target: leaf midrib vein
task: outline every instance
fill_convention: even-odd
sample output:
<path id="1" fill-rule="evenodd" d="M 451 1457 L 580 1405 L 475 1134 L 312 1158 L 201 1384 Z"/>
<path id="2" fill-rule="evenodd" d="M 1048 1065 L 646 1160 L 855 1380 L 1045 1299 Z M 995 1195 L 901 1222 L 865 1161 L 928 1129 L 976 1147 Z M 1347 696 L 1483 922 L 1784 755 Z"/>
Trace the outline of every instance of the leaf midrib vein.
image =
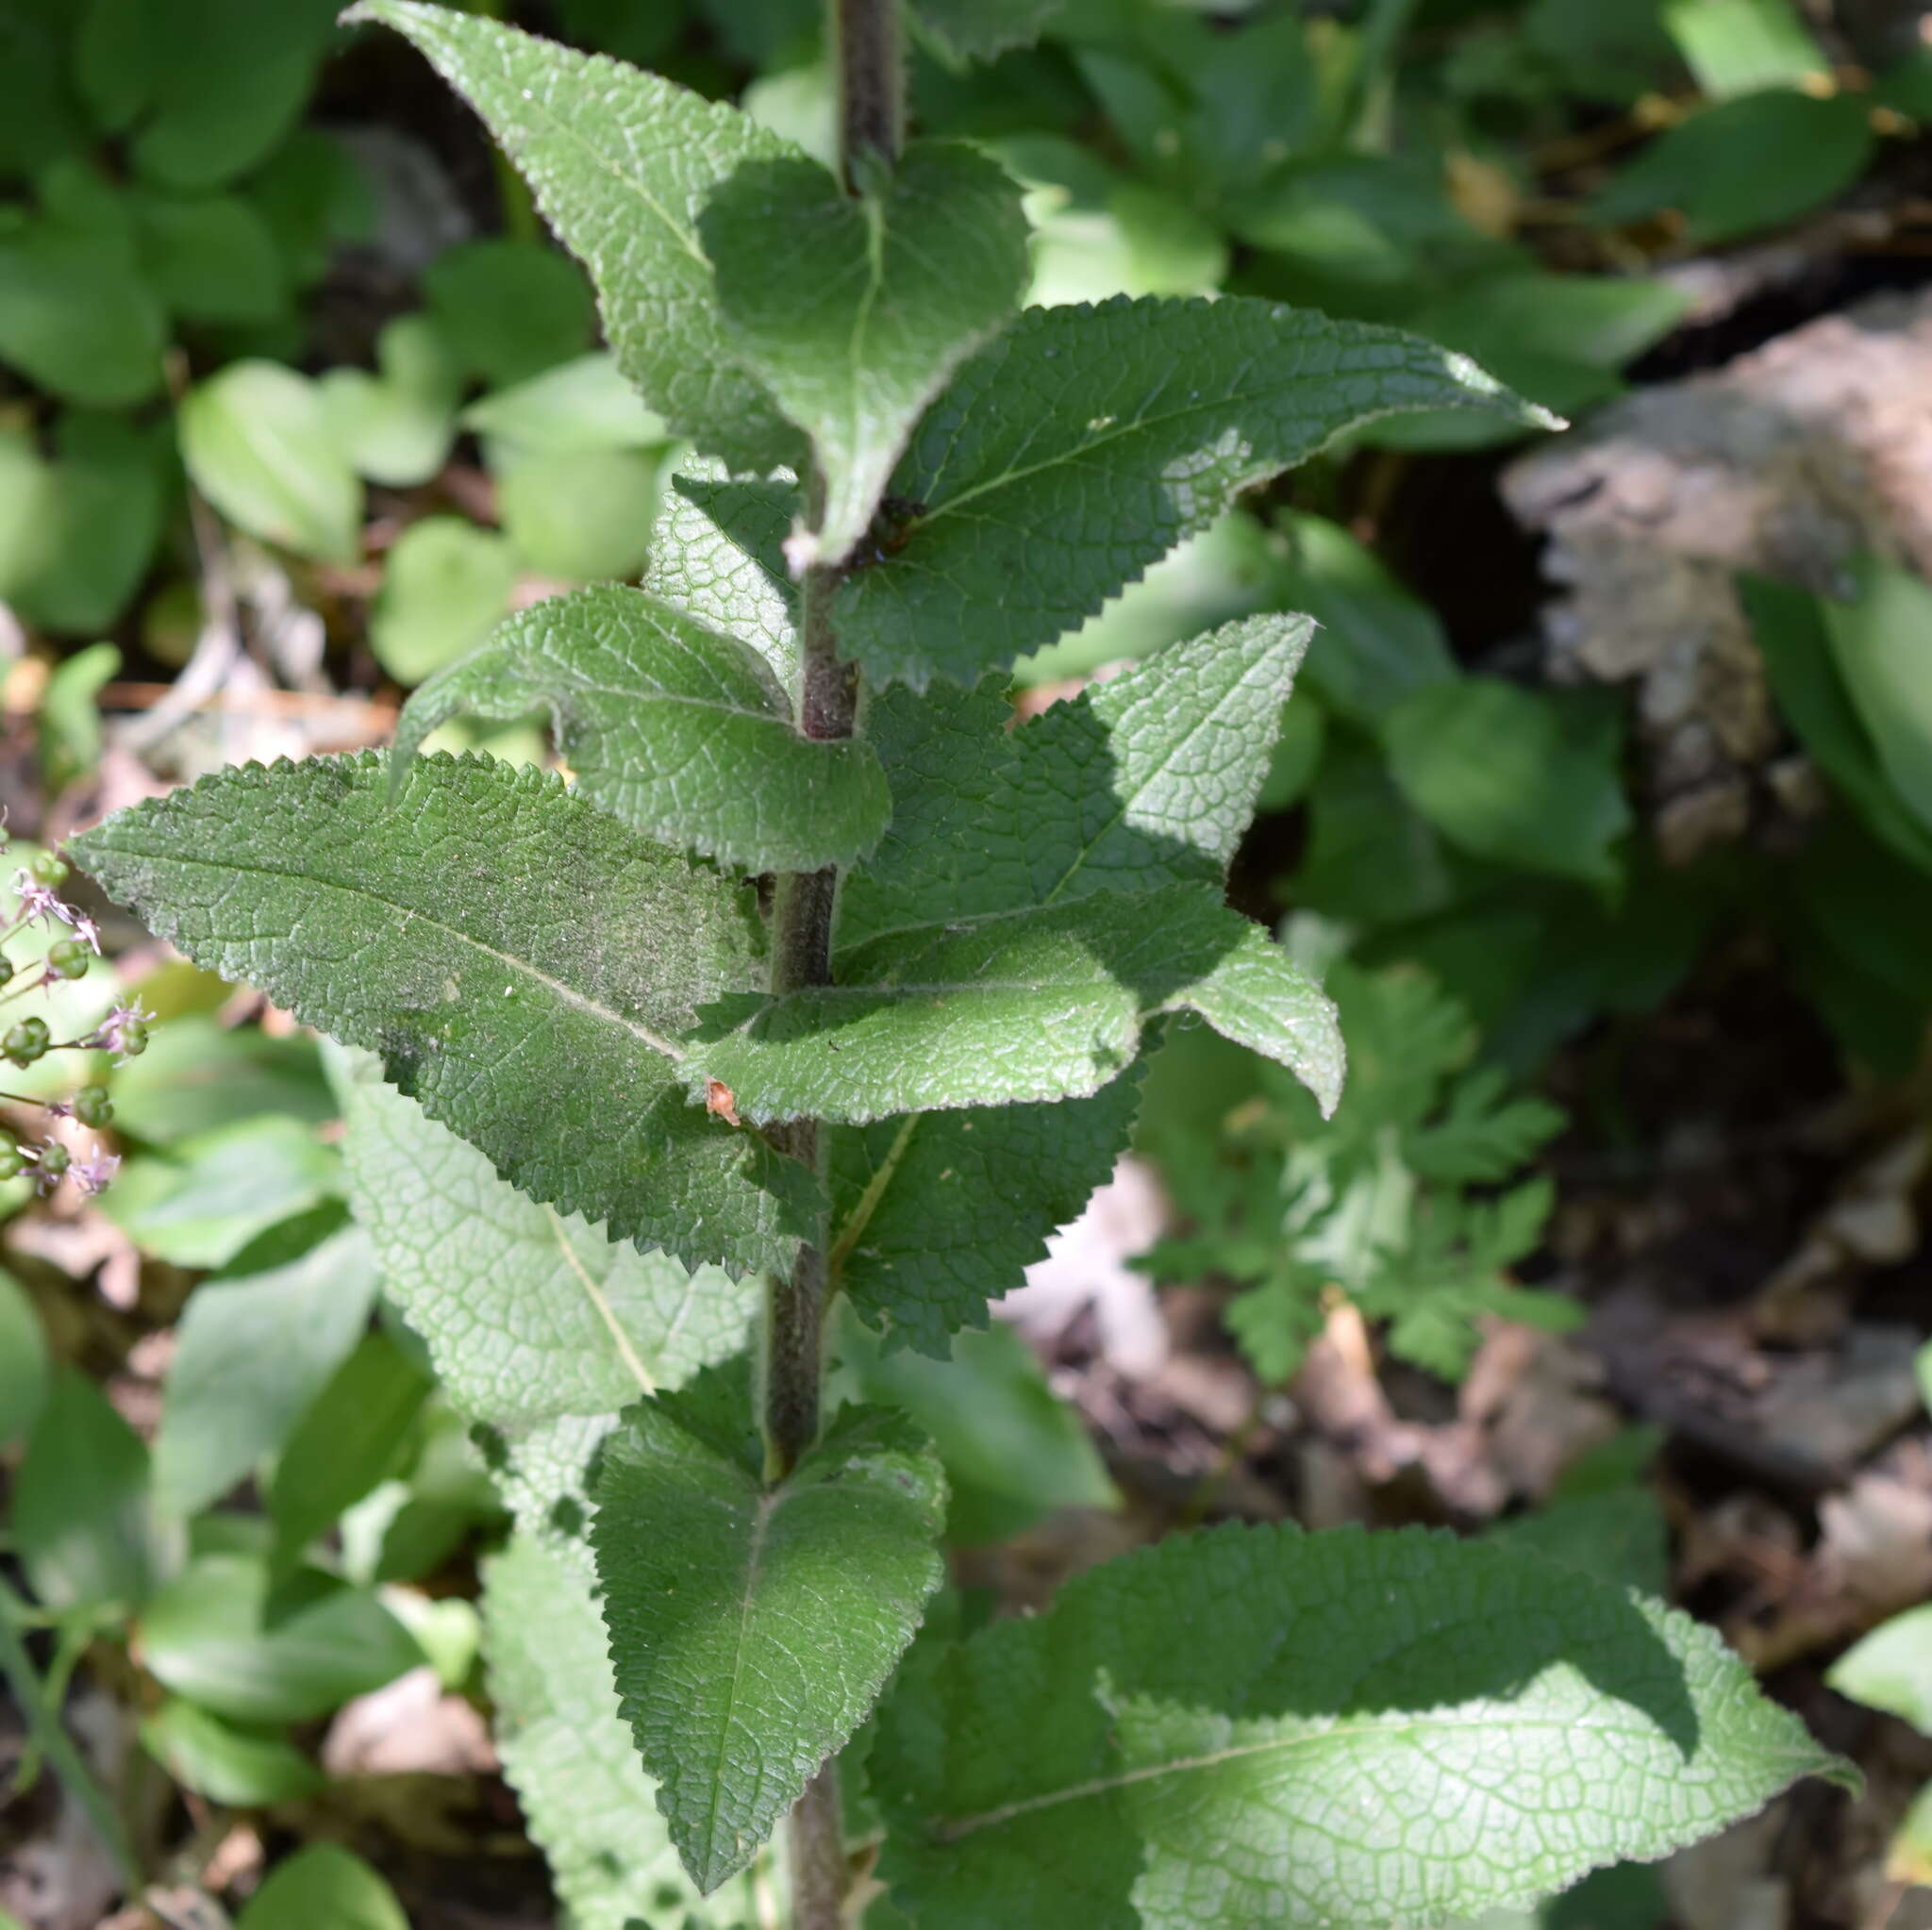
<path id="1" fill-rule="evenodd" d="M 643 1395 L 650 1396 L 657 1392 L 656 1383 L 617 1318 L 615 1312 L 600 1285 L 594 1281 L 569 1240 L 561 1217 L 546 1203 L 542 1207 L 555 1239 L 568 1265 L 608 1329 L 621 1359 L 636 1380 Z"/>
<path id="2" fill-rule="evenodd" d="M 1234 1745 L 1205 1755 L 1124 1771 L 1015 1801 L 966 1818 L 934 1820 L 929 1826 L 934 1840 L 952 1843 L 986 1828 L 1000 1826 L 1017 1818 L 1170 1775 L 1209 1771 L 1229 1763 L 1270 1754 L 1312 1749 L 1335 1740 L 1448 1732 L 1554 1730 L 1574 1734 L 1580 1725 L 1574 1718 L 1528 1718 L 1508 1715 L 1460 1721 L 1423 1720 L 1399 1723 L 1374 1722 L 1337 1726 L 1312 1733 Z M 1589 1733 L 1648 1740 L 1656 1732 L 1591 1724 Z"/>
<path id="3" fill-rule="evenodd" d="M 731 1680 L 721 1710 L 716 1753 L 708 1780 L 710 1797 L 705 1829 L 706 1862 L 714 1860 L 720 1815 L 726 1784 L 726 1759 L 731 1728 L 740 1697 L 750 1639 L 750 1623 L 759 1565 L 772 1519 L 784 1495 L 767 1492 L 757 1497 L 751 1540 L 747 1550 L 745 1576 L 741 1602 L 739 1629 L 733 1652 Z"/>
<path id="4" fill-rule="evenodd" d="M 130 853 L 146 862 L 193 867 L 223 873 L 242 872 L 380 905 L 409 919 L 417 919 L 549 989 L 563 1001 L 625 1030 L 672 1060 L 681 1060 L 687 1056 L 683 1047 L 548 974 L 529 961 L 502 951 L 418 907 L 401 903 L 365 886 L 343 885 L 309 874 L 232 857 L 206 858 L 173 851 L 158 853 Z"/>

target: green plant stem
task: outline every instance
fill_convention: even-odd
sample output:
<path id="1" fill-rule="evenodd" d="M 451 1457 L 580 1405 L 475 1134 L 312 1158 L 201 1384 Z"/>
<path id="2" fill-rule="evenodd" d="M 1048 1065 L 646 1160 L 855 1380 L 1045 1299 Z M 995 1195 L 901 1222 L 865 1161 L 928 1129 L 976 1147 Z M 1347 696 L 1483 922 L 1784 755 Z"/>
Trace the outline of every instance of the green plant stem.
<path id="1" fill-rule="evenodd" d="M 768 1282 L 763 1373 L 763 1423 L 769 1479 L 783 1479 L 818 1435 L 830 1233 L 828 1223 L 802 1246 L 790 1277 Z M 857 725 L 858 674 L 838 658 L 829 615 L 837 572 L 813 567 L 802 584 L 799 717 L 804 735 L 824 740 L 850 737 Z M 837 870 L 782 874 L 777 882 L 774 904 L 771 984 L 776 996 L 830 982 L 831 938 L 838 886 Z M 814 1119 L 789 1121 L 773 1135 L 782 1149 L 825 1177 L 824 1140 Z M 823 490 L 814 485 L 809 507 L 815 522 L 823 505 Z"/>
<path id="2" fill-rule="evenodd" d="M 851 1874 L 844 1849 L 840 1788 L 836 1761 L 827 1761 L 808 1783 L 791 1815 L 791 1877 L 793 1930 L 838 1930 L 843 1922 Z"/>
<path id="3" fill-rule="evenodd" d="M 61 1723 L 59 1710 L 33 1665 L 21 1632 L 36 1621 L 24 1601 L 0 1583 L 0 1673 L 27 1723 L 29 1734 L 74 1800 L 89 1817 L 112 1859 L 129 1897 L 139 1895 L 143 1880 L 120 1816 Z"/>
<path id="4" fill-rule="evenodd" d="M 760 1401 L 768 1479 L 789 1475 L 819 1434 L 831 1234 L 828 1206 L 813 1238 L 804 1242 L 790 1274 L 767 1279 Z M 890 168 L 898 157 L 903 124 L 904 75 L 898 0 L 829 0 L 828 25 L 839 82 L 841 175 L 855 192 L 877 170 Z M 791 1811 L 789 1827 L 792 1930 L 841 1930 L 849 1888 L 836 1763 L 825 1762 Z M 798 723 L 804 736 L 823 741 L 849 738 L 858 727 L 861 695 L 857 669 L 841 661 L 831 614 L 839 571 L 815 565 L 801 585 Z M 779 994 L 831 982 L 831 944 L 839 882 L 836 867 L 780 876 L 774 899 L 772 987 Z M 776 1136 L 782 1148 L 827 1178 L 826 1146 L 818 1120 L 788 1122 Z M 824 521 L 824 478 L 815 473 L 808 483 L 808 520 L 815 528 Z"/>
<path id="5" fill-rule="evenodd" d="M 896 161 L 904 137 L 904 59 L 899 0 L 830 0 L 832 42 L 837 51 L 839 128 L 841 162 L 848 185 L 852 185 L 856 165 L 869 158 L 890 169 Z"/>

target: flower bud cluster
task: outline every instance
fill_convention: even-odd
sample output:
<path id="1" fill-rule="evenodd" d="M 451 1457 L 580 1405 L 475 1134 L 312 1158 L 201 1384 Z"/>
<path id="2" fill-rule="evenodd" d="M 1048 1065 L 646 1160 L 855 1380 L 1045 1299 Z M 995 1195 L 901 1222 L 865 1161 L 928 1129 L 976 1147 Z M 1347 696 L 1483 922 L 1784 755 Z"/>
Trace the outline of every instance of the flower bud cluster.
<path id="1" fill-rule="evenodd" d="M 118 1005 L 89 1034 L 72 1039 L 58 1039 L 47 1018 L 27 1008 L 35 995 L 86 977 L 102 951 L 94 923 L 58 895 L 70 873 L 63 860 L 44 852 L 15 870 L 9 887 L 0 887 L 0 1080 L 9 1068 L 24 1070 L 57 1053 L 88 1050 L 109 1050 L 121 1064 L 144 1051 L 153 1016 L 137 1004 Z M 112 1100 L 106 1086 L 92 1082 L 51 1103 L 0 1088 L 0 1182 L 29 1174 L 43 1195 L 71 1176 L 84 1194 L 100 1193 L 119 1169 L 119 1156 L 98 1142 L 84 1157 L 50 1129 L 53 1121 L 70 1119 L 96 1133 L 109 1125 L 113 1116 Z M 65 928 L 32 964 L 9 957 L 7 947 L 36 926 Z M 38 1128 L 23 1133 L 13 1123 L 23 1110 L 39 1113 Z M 8 840 L 0 821 L 0 861 L 5 859 Z"/>

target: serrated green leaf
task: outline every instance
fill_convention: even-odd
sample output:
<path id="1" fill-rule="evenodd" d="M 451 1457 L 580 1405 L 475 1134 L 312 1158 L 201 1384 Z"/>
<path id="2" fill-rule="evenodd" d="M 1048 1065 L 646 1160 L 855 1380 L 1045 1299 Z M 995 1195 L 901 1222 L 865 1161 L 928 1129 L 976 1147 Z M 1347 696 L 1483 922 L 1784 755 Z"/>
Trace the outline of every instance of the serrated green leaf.
<path id="1" fill-rule="evenodd" d="M 772 998 L 722 1037 L 692 1040 L 681 1071 L 699 1090 L 710 1078 L 730 1087 L 741 1114 L 761 1121 L 807 1116 L 855 1124 L 903 1112 L 1066 1098 L 1096 1092 L 1138 1057 L 1142 1024 L 1159 1011 L 1192 1009 L 1224 1034 L 1290 1065 L 1331 1109 L 1341 1087 L 1342 1049 L 1328 1003 L 1282 949 L 1203 886 L 1172 886 L 1137 895 L 1105 892 L 1041 909 L 914 929 L 879 939 L 839 958 L 835 984 Z"/>
<path id="2" fill-rule="evenodd" d="M 1744 1667 L 1684 1615 L 1516 1551 L 1415 1531 L 1373 1535 L 1233 1526 L 1164 1542 L 1073 1580 L 1043 1615 L 985 1630 L 889 1705 L 872 1761 L 893 1822 L 880 1872 L 924 1930 L 1080 1923 L 1094 1930 L 1193 1930 L 1205 1923 L 1424 1925 L 1541 1895 L 1616 1857 L 1653 1858 L 1754 1811 L 1803 1774 L 1856 1782 L 1856 1771 L 1812 1743 L 1795 1718 L 1757 1694 Z"/>
<path id="3" fill-rule="evenodd" d="M 893 822 L 874 858 L 849 875 L 841 898 L 834 988 L 800 993 L 746 1017 L 734 1035 L 695 1047 L 691 1069 L 723 1081 L 753 1117 L 787 1116 L 794 1106 L 848 1123 L 903 1111 L 1044 1099 L 1095 1091 L 1137 1053 L 1141 1019 L 1165 1002 L 1191 1007 L 1222 1031 L 1288 1063 L 1332 1105 L 1341 1059 L 1324 1000 L 1276 948 L 1217 903 L 1222 876 L 1259 787 L 1287 692 L 1309 635 L 1306 619 L 1269 615 L 1242 620 L 1167 652 L 1010 734 L 1001 728 L 1009 713 L 991 680 L 975 691 L 887 692 L 868 725 L 893 784 Z M 1154 957 L 1164 941 L 1193 950 L 1189 963 Z"/>
<path id="4" fill-rule="evenodd" d="M 756 1282 L 738 1282 L 714 1266 L 689 1272 L 671 1256 L 608 1240 L 602 1229 L 534 1200 L 499 1179 L 487 1157 L 380 1079 L 375 1060 L 363 1057 L 340 1082 L 347 1131 L 344 1151 L 352 1205 L 375 1245 L 387 1292 L 425 1343 L 450 1398 L 475 1420 L 516 1433 L 567 1415 L 606 1415 L 641 1395 L 675 1386 L 702 1367 L 741 1347 L 757 1299 Z"/>
<path id="5" fill-rule="evenodd" d="M 1272 613 L 1237 621 L 1162 653 L 1007 732 L 1010 712 L 993 678 L 973 692 L 889 690 L 875 702 L 867 725 L 892 784 L 892 821 L 875 855 L 843 884 L 838 938 L 844 947 L 906 927 L 1186 881 L 1219 884 L 1251 814 L 1289 693 L 1313 628 L 1307 618 Z"/>
<path id="6" fill-rule="evenodd" d="M 866 529 L 913 424 L 961 360 L 985 341 L 1017 308 L 1028 275 L 1027 232 L 1017 186 L 995 162 L 962 143 L 914 142 L 889 175 L 855 198 L 824 168 L 806 158 L 745 163 L 716 191 L 700 220 L 700 238 L 715 267 L 718 303 L 730 341 L 791 420 L 811 438 L 826 492 L 822 523 L 793 542 L 793 565 L 842 562 Z"/>
<path id="7" fill-rule="evenodd" d="M 798 658 L 796 595 L 781 551 L 798 499 L 794 485 L 780 481 L 731 482 L 718 464 L 700 461 L 675 477 L 660 507 L 641 587 L 707 626 L 748 644 L 763 657 L 782 688 L 791 690 L 796 683 Z"/>
<path id="8" fill-rule="evenodd" d="M 1543 1558 L 1562 1562 L 1614 1587 L 1631 1586 L 1657 1595 L 1668 1590 L 1670 1572 L 1669 1530 L 1657 1498 L 1648 1488 L 1630 1484 L 1558 1500 L 1491 1531 L 1490 1539 L 1526 1549 Z"/>
<path id="9" fill-rule="evenodd" d="M 708 630 L 643 591 L 608 585 L 545 600 L 504 623 L 482 648 L 435 677 L 412 697 L 399 720 L 394 756 L 400 770 L 433 728 L 458 712 L 508 721 L 546 707 L 580 794 L 631 826 L 666 842 L 689 846 L 748 871 L 805 871 L 851 862 L 874 846 L 890 814 L 890 798 L 876 755 L 864 740 L 817 743 L 794 728 L 789 700 L 759 656 L 735 640 Z"/>
<path id="10" fill-rule="evenodd" d="M 956 1330 L 986 1324 L 986 1305 L 1019 1287 L 1025 1267 L 1045 1256 L 1047 1236 L 1074 1219 L 1125 1148 L 1140 1100 L 1139 1076 L 1130 1071 L 1086 1099 L 927 1113 L 831 1131 L 832 1271 L 853 1306 L 889 1340 L 940 1357 Z"/>
<path id="11" fill-rule="evenodd" d="M 944 1520 L 944 1478 L 930 1446 L 895 1415 L 847 1408 L 787 1480 L 768 1490 L 758 1471 L 757 1442 L 740 1437 L 744 1376 L 702 1377 L 688 1391 L 632 1406 L 604 1446 L 592 1533 L 621 1704 L 647 1769 L 660 1780 L 659 1805 L 687 1870 L 706 1892 L 743 1867 L 825 1759 L 850 1738 L 916 1630 L 924 1604 L 942 1576 L 937 1542 Z"/>
<path id="12" fill-rule="evenodd" d="M 570 1415 L 511 1434 L 483 1425 L 472 1431 L 498 1491 L 519 1532 L 528 1536 L 571 1567 L 588 1586 L 594 1582 L 594 1565 L 587 1533 L 595 1506 L 591 1489 L 604 1441 L 618 1423 L 615 1412 L 591 1416 Z"/>
<path id="13" fill-rule="evenodd" d="M 757 1930 L 759 1922 L 751 1875 L 704 1900 L 685 1873 L 617 1705 L 604 1625 L 587 1581 L 552 1550 L 521 1535 L 485 1569 L 483 1606 L 486 1659 L 495 1710 L 494 1734 L 506 1778 L 516 1791 L 532 1838 L 543 1848 L 558 1895 L 578 1930 Z"/>
<path id="14" fill-rule="evenodd" d="M 913 9 L 924 25 L 949 49 L 960 58 L 987 59 L 1003 51 L 1037 40 L 1060 11 L 1066 0 L 912 0 Z"/>
<path id="15" fill-rule="evenodd" d="M 1405 409 L 1474 408 L 1547 425 L 1549 419 L 1515 400 L 1468 360 L 1388 327 L 1329 319 L 1258 299 L 1230 296 L 1214 302 L 1141 299 L 1030 311 L 964 367 L 926 414 L 889 485 L 893 494 L 919 506 L 891 554 L 848 576 L 834 605 L 841 649 L 879 682 L 973 681 L 1079 624 L 1182 540 L 1210 524 L 1239 491 L 1307 458 L 1347 429 Z"/>
<path id="16" fill-rule="evenodd" d="M 261 986 L 282 1006 L 342 1040 L 379 1052 L 391 1080 L 482 1149 L 510 1182 L 562 1211 L 608 1220 L 613 1237 L 666 1246 L 693 1264 L 717 1259 L 739 1271 L 787 1266 L 816 1190 L 804 1168 L 684 1102 L 671 1054 L 704 1003 L 750 990 L 761 975 L 756 921 L 736 887 L 616 824 L 543 774 L 471 759 L 417 759 L 391 803 L 380 756 L 234 768 L 112 819 L 71 842 L 75 858 L 200 964 Z"/>
<path id="17" fill-rule="evenodd" d="M 341 1205 L 328 1205 L 272 1232 L 193 1292 L 179 1323 L 154 1452 L 156 1492 L 163 1508 L 186 1517 L 218 1499 L 283 1442 L 361 1334 L 375 1298 L 378 1279 L 366 1233 L 344 1223 Z"/>
<path id="18" fill-rule="evenodd" d="M 797 151 L 733 108 L 605 58 L 587 56 L 469 14 L 411 0 L 367 0 L 347 17 L 385 23 L 407 36 L 479 113 L 531 183 L 540 206 L 562 241 L 588 266 L 597 290 L 607 335 L 624 371 L 671 427 L 738 467 L 758 471 L 799 458 L 801 440 L 725 344 L 713 304 L 711 272 L 697 238 L 697 217 L 710 192 L 743 161 L 794 158 Z"/>

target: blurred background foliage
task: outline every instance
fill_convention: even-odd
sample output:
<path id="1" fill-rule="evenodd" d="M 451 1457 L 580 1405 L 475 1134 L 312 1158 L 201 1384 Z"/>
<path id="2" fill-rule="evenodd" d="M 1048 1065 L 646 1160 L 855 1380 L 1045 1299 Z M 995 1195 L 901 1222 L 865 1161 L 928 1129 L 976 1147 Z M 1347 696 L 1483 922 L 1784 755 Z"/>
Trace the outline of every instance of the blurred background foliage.
<path id="1" fill-rule="evenodd" d="M 1347 1099 L 1326 1124 L 1285 1078 L 1204 1030 L 1174 1033 L 1148 1075 L 1141 1143 L 1169 1205 L 1137 1268 L 1211 1302 L 1210 1339 L 1249 1376 L 1214 1465 L 1226 1474 L 1344 1309 L 1425 1412 L 1441 1412 L 1500 1320 L 1559 1335 L 1582 1322 L 1574 1175 L 1638 1173 L 1690 1087 L 1710 1080 L 1740 1132 L 1774 1093 L 1896 1128 L 1918 1118 L 1932 960 L 1932 591 L 1896 557 L 1856 556 L 1825 585 L 1751 575 L 1739 588 L 1773 699 L 1776 781 L 1804 807 L 1675 861 L 1656 835 L 1630 690 L 1546 672 L 1535 549 L 1500 507 L 1497 478 L 1525 449 L 1491 423 L 1414 417 L 1367 432 L 1241 506 L 1017 675 L 1020 708 L 1236 614 L 1307 609 L 1321 622 L 1234 890 L 1329 974 L 1355 1058 Z M 0 0 L 0 786 L 17 835 L 51 842 L 104 808 L 230 760 L 382 742 L 402 695 L 518 608 L 568 584 L 634 577 L 678 447 L 616 375 L 581 272 L 548 241 L 524 188 L 401 42 L 336 28 L 334 0 Z M 305 1849 L 246 1904 L 242 1926 L 402 1923 L 389 1883 L 330 1840 L 362 1830 L 326 1722 L 355 1699 L 426 1671 L 432 1705 L 479 1688 L 471 1552 L 501 1524 L 495 1493 L 346 1217 L 330 1087 L 316 1046 L 250 997 L 138 943 L 85 986 L 94 1010 L 134 993 L 160 1017 L 148 1054 L 111 1075 L 124 1174 L 93 1211 L 0 1185 L 0 1443 L 12 1442 L 0 1657 L 25 1722 L 15 1793 L 62 1778 L 109 1850 L 101 1897 L 209 1861 L 232 1812 L 270 1811 Z M 1872 290 L 1924 286 L 1932 53 L 1915 8 L 1772 0 L 1060 0 L 1037 45 L 1000 49 L 995 14 L 912 44 L 912 108 L 923 130 L 980 142 L 1025 184 L 1038 303 L 1234 290 L 1414 327 L 1572 418 L 1705 368 Z M 955 1478 L 955 1539 L 974 1549 L 1122 1499 L 1088 1427 L 1009 1329 L 963 1338 L 950 1365 L 889 1355 L 854 1324 L 842 1372 L 938 1435 Z M 499 0 L 475 9 L 667 74 L 825 153 L 832 110 L 816 0 Z M 1582 1462 L 1524 1531 L 1654 1581 L 1665 1560 L 1642 1433 L 1620 1460 Z M 88 1767 L 56 1719 L 80 1671 L 122 1719 L 142 1774 Z M 1710 297 L 1720 265 L 1793 249 L 1827 263 L 1741 304 Z M 1789 1240 L 1874 1129 L 1836 1141 L 1759 1232 Z M 439 737 L 516 758 L 547 755 L 536 720 Z M 1623 1922 L 1658 1922 L 1656 1886 L 1617 1872 Z M 1882 239 L 1850 249 L 1814 238 L 1841 218 Z M 1882 1652 L 1932 1661 L 1923 1620 Z M 1841 1683 L 1887 1702 L 1866 1655 Z M 1222 1504 L 1190 1480 L 1183 1517 Z"/>

